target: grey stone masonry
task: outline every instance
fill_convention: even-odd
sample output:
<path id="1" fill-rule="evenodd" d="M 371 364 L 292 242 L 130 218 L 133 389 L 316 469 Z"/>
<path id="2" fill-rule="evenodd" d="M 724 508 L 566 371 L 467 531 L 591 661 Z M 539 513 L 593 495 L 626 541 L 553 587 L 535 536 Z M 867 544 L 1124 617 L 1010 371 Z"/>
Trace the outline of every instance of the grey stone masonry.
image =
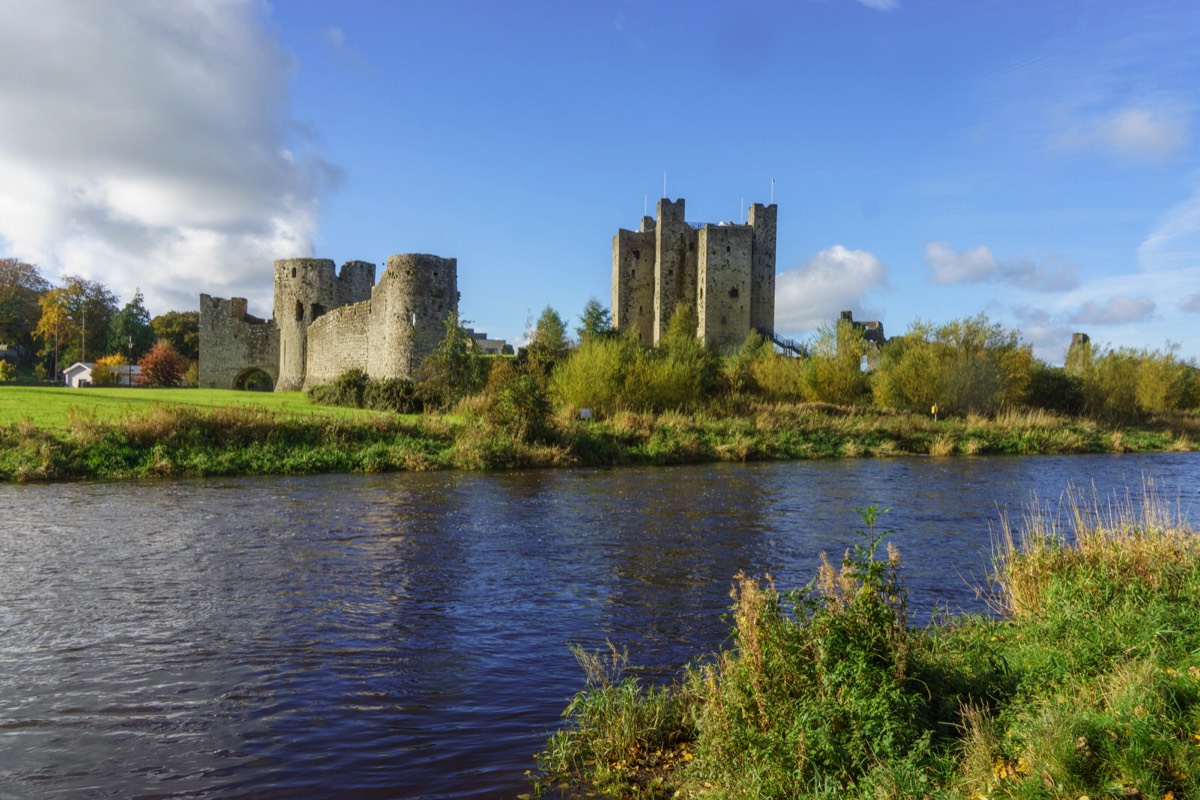
<path id="1" fill-rule="evenodd" d="M 339 273 L 330 259 L 281 259 L 274 263 L 274 320 L 260 321 L 246 314 L 246 299 L 228 300 L 201 295 L 200 371 L 202 387 L 236 388 L 248 373 L 261 369 L 272 377 L 277 391 L 294 390 L 331 381 L 349 369 L 362 369 L 375 379 L 411 377 L 419 364 L 443 338 L 446 316 L 458 310 L 457 260 L 422 254 L 391 255 L 379 283 L 375 283 L 376 265 L 361 261 L 346 262 Z"/>
<path id="2" fill-rule="evenodd" d="M 685 201 L 664 199 L 657 204 L 657 219 L 644 217 L 639 231 L 619 230 L 613 239 L 612 312 L 614 328 L 635 330 L 647 343 L 658 344 L 678 303 L 686 303 L 695 309 L 698 322 L 697 337 L 722 353 L 738 349 L 751 329 L 773 332 L 774 322 L 777 206 L 753 204 L 746 224 L 692 225 L 685 221 Z"/>
<path id="3" fill-rule="evenodd" d="M 236 388 L 251 374 L 259 370 L 269 375 L 274 383 L 278 382 L 279 360 L 279 332 L 274 322 L 262 320 L 247 314 L 247 300 L 243 298 L 224 299 L 201 293 L 199 319 L 199 386 L 203 388 Z"/>

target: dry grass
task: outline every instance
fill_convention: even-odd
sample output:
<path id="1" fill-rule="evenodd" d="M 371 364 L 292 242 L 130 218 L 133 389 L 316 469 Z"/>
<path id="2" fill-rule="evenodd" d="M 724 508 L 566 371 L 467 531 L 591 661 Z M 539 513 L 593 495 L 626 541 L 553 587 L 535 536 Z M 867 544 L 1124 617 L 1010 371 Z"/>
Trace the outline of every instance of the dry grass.
<path id="1" fill-rule="evenodd" d="M 1096 496 L 1084 500 L 1078 491 L 1069 491 L 1059 512 L 1053 516 L 1043 509 L 1036 509 L 1024 518 L 1021 532 L 1016 535 L 1005 517 L 994 559 L 997 566 L 993 579 L 1002 591 L 997 600 L 998 610 L 1010 619 L 1040 613 L 1047 602 L 1047 591 L 1052 581 L 1064 574 L 1093 573 L 1109 581 L 1136 581 L 1152 589 L 1164 589 L 1180 569 L 1192 569 L 1200 555 L 1200 541 L 1180 510 L 1158 496 L 1152 482 L 1146 482 L 1139 500 L 1128 494 L 1122 499 L 1103 502 Z"/>

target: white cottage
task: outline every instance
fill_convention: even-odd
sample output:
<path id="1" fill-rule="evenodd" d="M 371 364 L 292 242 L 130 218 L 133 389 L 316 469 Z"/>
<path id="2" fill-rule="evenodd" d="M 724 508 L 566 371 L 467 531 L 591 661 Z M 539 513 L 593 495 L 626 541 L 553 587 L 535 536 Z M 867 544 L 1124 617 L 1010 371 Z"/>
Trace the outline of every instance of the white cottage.
<path id="1" fill-rule="evenodd" d="M 90 362 L 76 362 L 63 371 L 65 385 L 77 388 L 92 385 L 92 373 L 94 364 Z M 137 365 L 119 367 L 118 380 L 119 385 L 128 386 L 135 384 L 141 372 L 141 367 Z"/>

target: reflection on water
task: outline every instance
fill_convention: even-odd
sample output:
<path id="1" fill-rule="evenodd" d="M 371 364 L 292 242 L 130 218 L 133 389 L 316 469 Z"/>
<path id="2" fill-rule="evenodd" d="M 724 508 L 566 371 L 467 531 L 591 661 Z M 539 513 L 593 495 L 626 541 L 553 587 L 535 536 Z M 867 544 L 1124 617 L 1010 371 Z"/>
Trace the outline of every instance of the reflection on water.
<path id="1" fill-rule="evenodd" d="M 986 572 L 991 530 L 1005 511 L 1019 512 L 1036 496 L 1053 506 L 1071 481 L 1139 493 L 1146 475 L 1196 520 L 1200 455 L 886 460 L 490 474 L 447 473 L 0 487 L 0 795 L 21 797 L 511 797 L 527 788 L 521 776 L 582 678 L 565 644 L 601 647 L 606 637 L 629 648 L 633 661 L 660 677 L 723 643 L 730 579 L 738 571 L 771 572 L 784 588 L 806 583 L 822 550 L 837 554 L 855 540 L 856 508 L 872 503 L 893 509 L 882 519 L 903 552 L 914 620 L 927 620 L 934 609 L 985 611 L 976 591 Z"/>

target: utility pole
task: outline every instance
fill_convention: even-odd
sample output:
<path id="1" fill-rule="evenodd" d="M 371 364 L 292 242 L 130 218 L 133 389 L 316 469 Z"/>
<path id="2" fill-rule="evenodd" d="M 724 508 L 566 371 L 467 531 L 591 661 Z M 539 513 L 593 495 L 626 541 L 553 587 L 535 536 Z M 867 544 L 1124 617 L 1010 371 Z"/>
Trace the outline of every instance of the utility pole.
<path id="1" fill-rule="evenodd" d="M 127 385 L 132 387 L 132 348 L 133 344 L 131 334 L 128 339 L 128 349 L 129 357 L 127 367 Z"/>

